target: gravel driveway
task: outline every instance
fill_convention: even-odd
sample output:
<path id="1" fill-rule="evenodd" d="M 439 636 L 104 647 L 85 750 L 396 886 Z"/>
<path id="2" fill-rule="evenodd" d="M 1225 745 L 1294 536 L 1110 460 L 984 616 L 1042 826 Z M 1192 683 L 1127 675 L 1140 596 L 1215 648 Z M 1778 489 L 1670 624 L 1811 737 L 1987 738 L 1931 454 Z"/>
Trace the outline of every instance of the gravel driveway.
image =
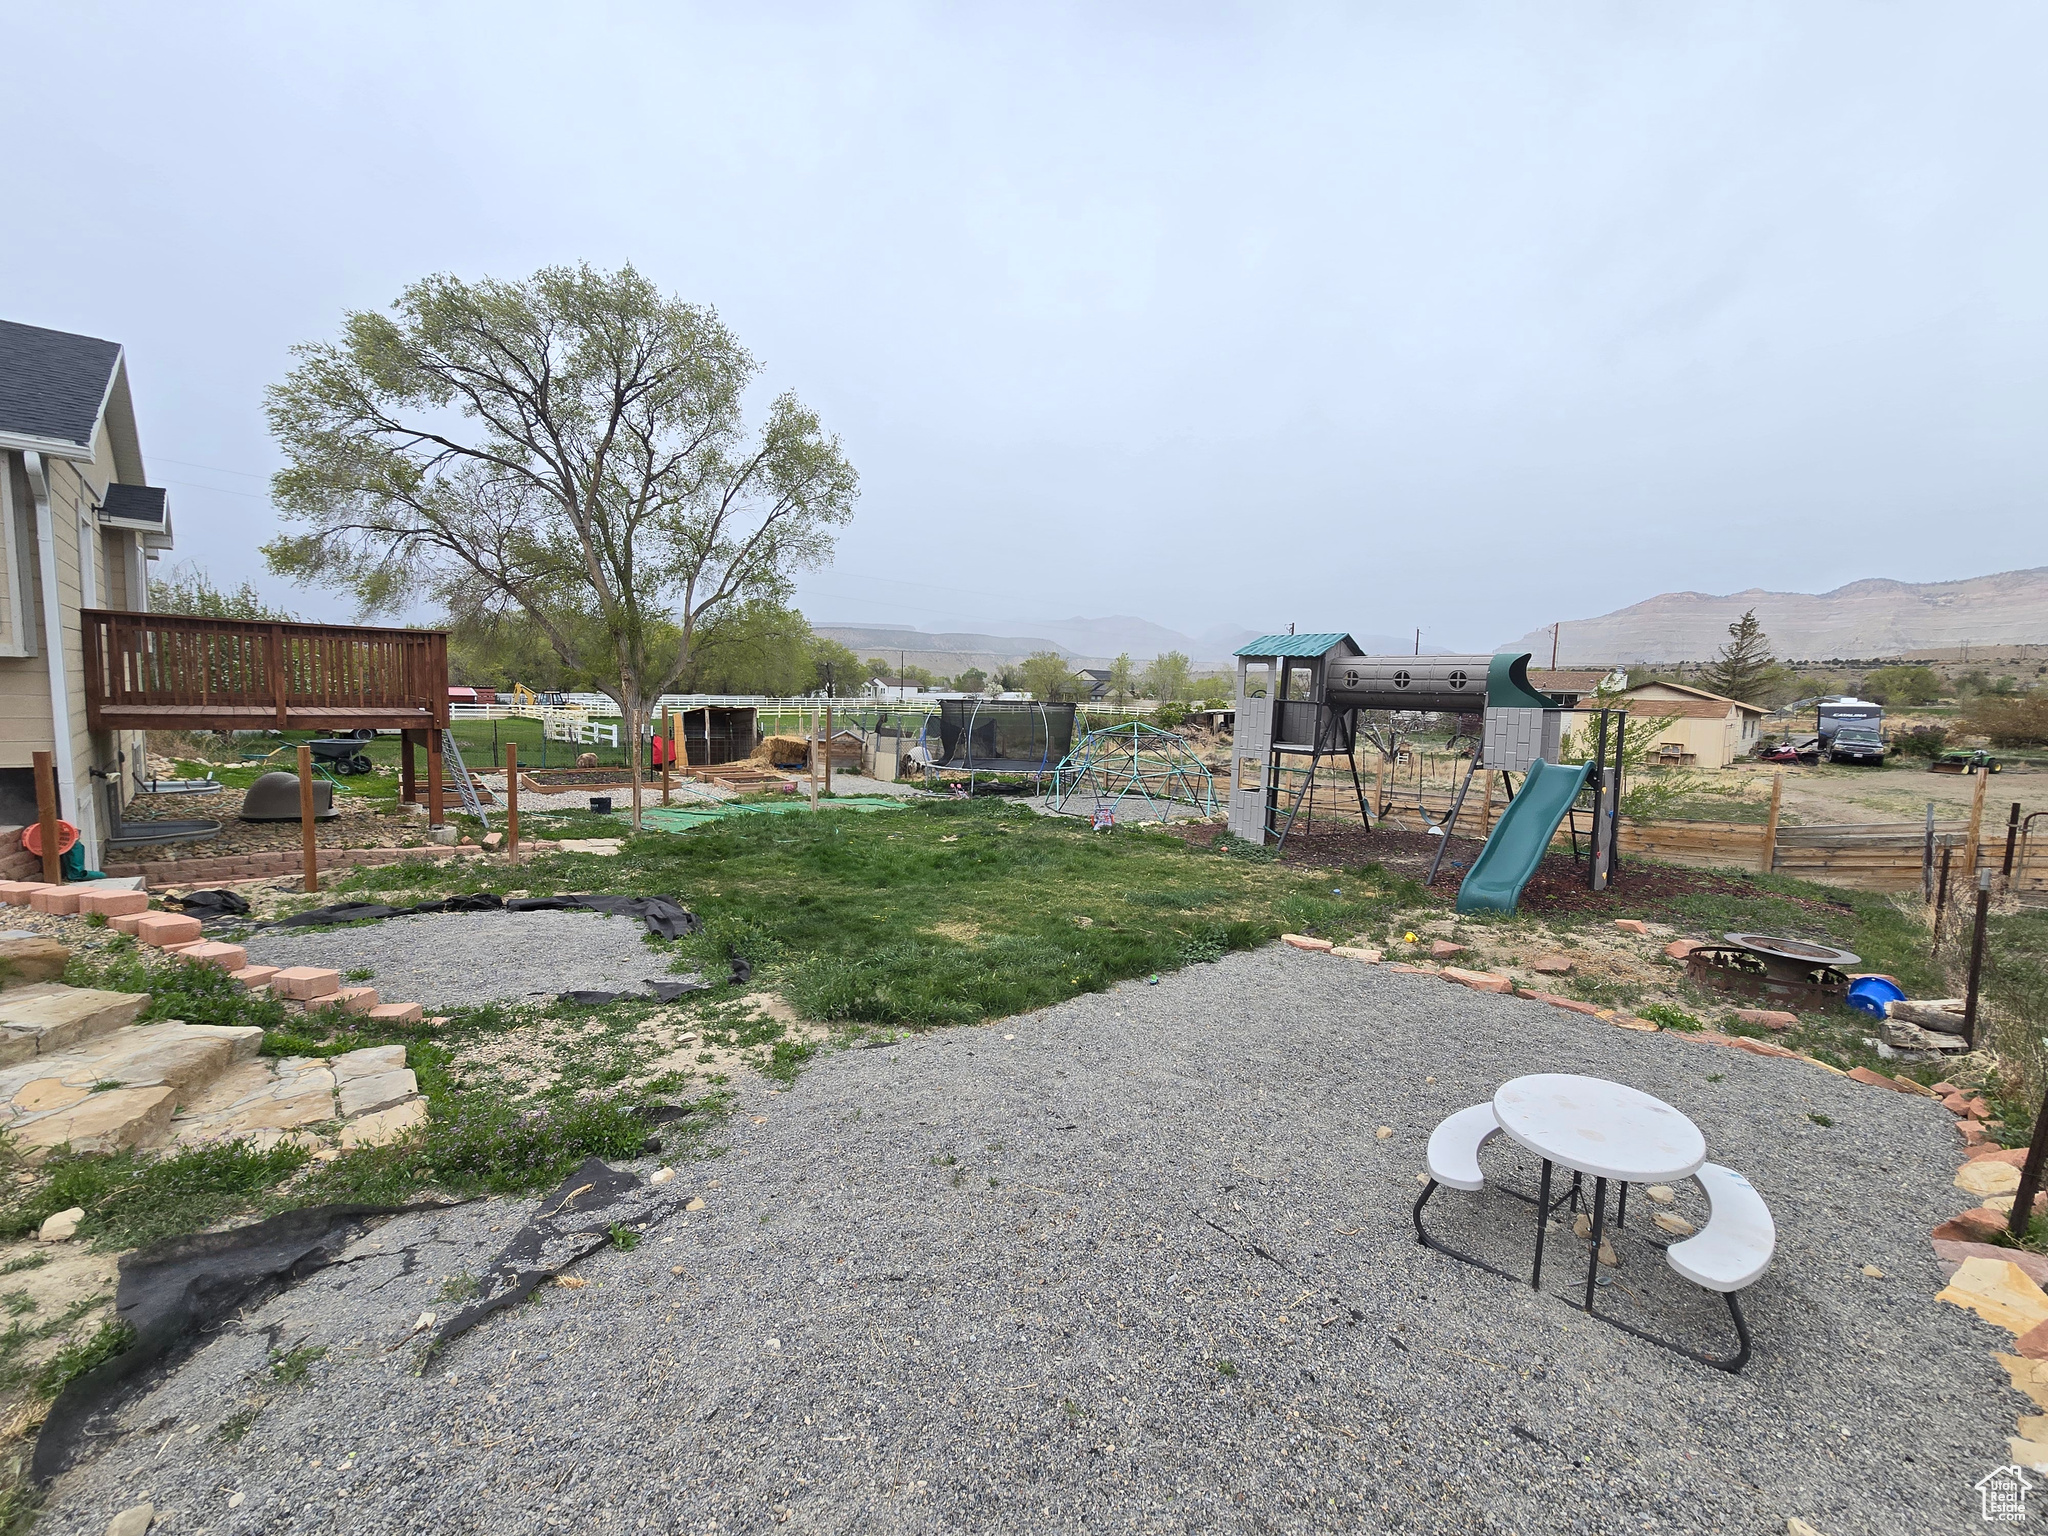
<path id="1" fill-rule="evenodd" d="M 430 1008 L 451 1008 L 489 1001 L 527 1001 L 579 989 L 633 991 L 643 979 L 666 977 L 667 957 L 644 943 L 647 931 L 640 919 L 585 912 L 535 911 L 431 914 L 390 918 L 368 924 L 322 930 L 266 929 L 243 942 L 251 963 L 370 970 L 369 982 L 385 1001 L 419 1003 Z"/>
<path id="2" fill-rule="evenodd" d="M 41 1531 L 98 1536 L 114 1511 L 148 1497 L 184 1531 L 1054 1531 L 1782 1532 L 1793 1515 L 1831 1536 L 1980 1530 L 1971 1483 L 1999 1461 L 2019 1399 L 1990 1357 L 2007 1336 L 1932 1297 L 1943 1282 L 1925 1234 L 1954 1210 L 1955 1131 L 1937 1105 L 1778 1062 L 1320 956 L 1270 948 L 1008 1021 L 822 1060 L 787 1095 L 749 1089 L 725 1154 L 658 1188 L 645 1241 L 583 1262 L 584 1290 L 553 1289 L 456 1342 L 424 1378 L 410 1374 L 406 1332 L 452 1274 L 480 1274 L 530 1205 L 497 1201 L 384 1225 L 338 1265 L 239 1319 L 121 1416 L 130 1434 L 57 1483 Z M 1716 1159 L 1748 1172 L 1779 1220 L 1778 1261 L 1749 1296 L 1758 1354 L 1739 1378 L 1696 1367 L 1518 1286 L 1417 1247 L 1408 1220 L 1426 1135 L 1440 1117 L 1526 1070 L 1581 1070 L 1634 1083 L 1692 1114 Z M 1432 1207 L 1510 1260 L 1529 1239 L 1529 1207 L 1494 1196 L 1444 1196 Z M 1619 1292 L 1686 1303 L 1656 1254 L 1625 1247 Z M 268 1379 L 267 1352 L 305 1342 L 331 1350 L 297 1386 Z M 1582 1246 L 1560 1233 L 1547 1271 L 1560 1292 L 1582 1273 Z M 237 1445 L 216 1428 L 261 1397 L 261 1414 Z"/>

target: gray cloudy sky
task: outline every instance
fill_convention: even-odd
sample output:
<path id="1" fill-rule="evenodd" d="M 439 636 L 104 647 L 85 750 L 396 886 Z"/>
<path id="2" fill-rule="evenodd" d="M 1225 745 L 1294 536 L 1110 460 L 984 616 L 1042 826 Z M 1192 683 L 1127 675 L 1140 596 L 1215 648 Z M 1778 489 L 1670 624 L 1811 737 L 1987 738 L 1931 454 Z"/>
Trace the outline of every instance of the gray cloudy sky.
<path id="1" fill-rule="evenodd" d="M 10 147 L 11 238 L 0 244 L 0 315 L 126 343 L 153 477 L 172 485 L 180 548 L 223 580 L 265 579 L 255 546 L 272 532 L 261 392 L 288 368 L 287 349 L 432 270 L 514 277 L 553 261 L 634 262 L 668 290 L 717 308 L 765 364 L 764 389 L 795 388 L 845 440 L 865 493 L 835 567 L 802 583 L 812 619 L 933 624 L 1124 612 L 1193 631 L 1223 622 L 1424 633 L 1426 643 L 1472 648 L 1673 589 L 1821 589 L 1869 575 L 1942 580 L 2046 562 L 2048 288 L 2047 11 L 2035 4 L 1116 6 L 94 6 L 14 7 L 0 129 Z M 308 612 L 346 616 L 331 597 L 292 593 Z"/>

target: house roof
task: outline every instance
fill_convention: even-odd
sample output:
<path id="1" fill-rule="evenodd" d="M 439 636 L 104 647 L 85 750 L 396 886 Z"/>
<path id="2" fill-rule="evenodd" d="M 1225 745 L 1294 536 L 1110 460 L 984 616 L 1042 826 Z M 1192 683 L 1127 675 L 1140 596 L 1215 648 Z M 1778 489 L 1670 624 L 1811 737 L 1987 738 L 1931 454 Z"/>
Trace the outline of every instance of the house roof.
<path id="1" fill-rule="evenodd" d="M 115 342 L 0 320 L 0 436 L 33 450 L 64 449 L 90 456 L 95 430 L 118 373 L 123 349 Z"/>
<path id="2" fill-rule="evenodd" d="M 1330 633 L 1276 634 L 1261 636 L 1237 648 L 1233 654 L 1237 656 L 1266 657 L 1274 656 L 1295 657 L 1320 657 L 1341 644 L 1355 645 L 1347 634 L 1339 632 Z"/>
<path id="3" fill-rule="evenodd" d="M 1627 697 L 1642 697 L 1649 689 L 1667 689 L 1689 696 L 1692 700 L 1717 702 L 1724 707 L 1719 713 L 1725 713 L 1725 708 L 1730 706 L 1743 711 L 1761 716 L 1770 713 L 1766 709 L 1706 690 L 1664 680 L 1656 680 L 1639 685 L 1627 691 Z"/>
<path id="4" fill-rule="evenodd" d="M 1611 669 L 1592 670 L 1570 669 L 1548 669 L 1530 668 L 1527 675 L 1531 686 L 1543 692 L 1563 692 L 1590 693 L 1596 691 L 1603 680 L 1610 675 Z"/>
<path id="5" fill-rule="evenodd" d="M 1644 719 L 1667 718 L 1681 718 L 1727 720 L 1731 703 L 1708 700 L 1651 698 L 1631 697 L 1635 707 L 1631 717 Z"/>
<path id="6" fill-rule="evenodd" d="M 103 520 L 117 520 L 163 526 L 167 517 L 167 493 L 163 488 L 128 484 L 116 482 L 108 485 L 101 501 L 100 513 Z"/>

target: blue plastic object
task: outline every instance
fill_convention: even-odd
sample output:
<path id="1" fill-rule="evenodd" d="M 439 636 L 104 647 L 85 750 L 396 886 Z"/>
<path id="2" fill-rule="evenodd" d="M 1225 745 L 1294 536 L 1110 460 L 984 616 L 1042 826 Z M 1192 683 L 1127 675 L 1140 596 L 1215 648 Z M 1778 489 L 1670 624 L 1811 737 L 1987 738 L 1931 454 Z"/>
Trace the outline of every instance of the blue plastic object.
<path id="1" fill-rule="evenodd" d="M 1877 1018 L 1886 1018 L 1886 1004 L 1904 999 L 1906 995 L 1900 987 L 1882 977 L 1866 976 L 1852 983 L 1845 998 L 1848 1006 Z"/>

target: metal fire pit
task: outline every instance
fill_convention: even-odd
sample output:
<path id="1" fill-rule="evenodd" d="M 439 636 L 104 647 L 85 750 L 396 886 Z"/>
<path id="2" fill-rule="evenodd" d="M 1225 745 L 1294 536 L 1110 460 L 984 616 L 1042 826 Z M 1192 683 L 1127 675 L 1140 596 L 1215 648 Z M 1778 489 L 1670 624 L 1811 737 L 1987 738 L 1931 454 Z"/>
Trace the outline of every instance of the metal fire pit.
<path id="1" fill-rule="evenodd" d="M 1823 1007 L 1843 1001 L 1850 981 L 1845 969 L 1860 964 L 1860 956 L 1844 950 L 1793 938 L 1726 932 L 1723 944 L 1702 946 L 1686 956 L 1687 975 L 1704 986 L 1717 990 Z"/>

